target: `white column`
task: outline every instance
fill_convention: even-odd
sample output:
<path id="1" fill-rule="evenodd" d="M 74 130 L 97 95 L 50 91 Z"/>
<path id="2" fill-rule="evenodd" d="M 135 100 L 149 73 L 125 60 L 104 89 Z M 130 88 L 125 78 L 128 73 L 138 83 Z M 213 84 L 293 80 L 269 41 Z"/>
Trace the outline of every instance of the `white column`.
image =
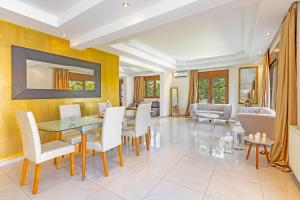
<path id="1" fill-rule="evenodd" d="M 124 87 L 124 96 L 122 100 L 122 104 L 126 107 L 128 107 L 132 102 L 133 104 L 133 99 L 134 83 L 134 77 L 124 77 L 123 79 L 124 83 L 123 81 Z"/>
<path id="2" fill-rule="evenodd" d="M 164 117 L 170 115 L 170 90 L 172 79 L 172 73 L 168 72 L 164 72 L 160 74 L 160 116 Z"/>

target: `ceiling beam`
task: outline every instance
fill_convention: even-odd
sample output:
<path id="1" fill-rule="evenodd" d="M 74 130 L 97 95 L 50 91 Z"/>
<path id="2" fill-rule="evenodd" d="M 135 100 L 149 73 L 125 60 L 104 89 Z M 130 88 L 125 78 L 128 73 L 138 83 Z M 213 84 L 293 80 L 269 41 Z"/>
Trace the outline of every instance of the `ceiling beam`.
<path id="1" fill-rule="evenodd" d="M 76 17 L 87 11 L 95 6 L 100 3 L 104 1 L 104 0 L 82 0 L 80 1 L 74 5 L 69 9 L 62 14 L 58 19 L 58 26 L 60 26 L 70 21 Z"/>
<path id="2" fill-rule="evenodd" d="M 172 11 L 188 5 L 196 2 L 199 0 L 173 0 L 171 4 L 169 0 L 165 0 L 152 6 L 148 7 L 133 15 L 119 20 L 113 23 L 99 28 L 86 34 L 80 36 L 76 38 L 71 39 L 71 48 L 84 49 L 90 47 L 96 44 L 102 44 L 109 41 L 119 38 L 120 36 L 124 37 L 124 30 L 128 31 L 127 34 L 131 34 L 134 32 L 139 32 L 145 29 L 149 28 L 149 26 L 154 26 L 151 23 L 147 25 L 135 27 L 135 29 L 132 27 L 147 21 L 158 17 L 153 24 L 157 25 L 160 20 L 158 19 L 165 16 L 165 14 Z M 129 32 L 128 29 L 132 29 Z"/>
<path id="3" fill-rule="evenodd" d="M 175 69 L 176 67 L 176 65 L 174 65 L 158 57 L 153 56 L 149 54 L 135 48 L 129 46 L 123 43 L 119 43 L 111 46 L 111 47 L 123 52 L 124 52 L 143 59 L 156 64 L 161 65 L 167 68 L 171 69 Z"/>
<path id="4" fill-rule="evenodd" d="M 25 4 L 19 1 L 13 0 L 0 0 L 0 8 L 17 14 L 43 23 L 51 26 L 56 27 L 58 26 L 58 22 L 57 17 L 48 13 L 32 7 Z"/>
<path id="5" fill-rule="evenodd" d="M 148 64 L 145 63 L 128 57 L 120 56 L 120 62 L 123 63 L 128 64 L 134 66 L 141 67 L 147 69 L 151 71 L 158 72 L 163 72 L 167 71 L 163 69 L 163 68 L 155 66 Z"/>

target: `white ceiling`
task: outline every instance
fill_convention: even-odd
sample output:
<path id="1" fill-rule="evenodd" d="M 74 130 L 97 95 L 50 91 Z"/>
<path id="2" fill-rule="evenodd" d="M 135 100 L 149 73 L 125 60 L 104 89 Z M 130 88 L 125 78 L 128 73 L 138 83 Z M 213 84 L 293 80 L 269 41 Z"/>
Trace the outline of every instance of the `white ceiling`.
<path id="1" fill-rule="evenodd" d="M 262 55 L 270 44 L 293 0 L 167 0 L 127 0 L 130 5 L 127 9 L 122 6 L 123 0 L 0 0 L 0 19 L 8 21 L 62 37 L 62 33 L 66 33 L 66 39 L 70 40 L 72 48 L 82 49 L 92 47 L 108 51 L 120 55 L 121 74 L 126 75 L 191 69 L 250 64 L 256 61 L 261 61 Z M 265 35 L 270 31 L 270 36 Z"/>

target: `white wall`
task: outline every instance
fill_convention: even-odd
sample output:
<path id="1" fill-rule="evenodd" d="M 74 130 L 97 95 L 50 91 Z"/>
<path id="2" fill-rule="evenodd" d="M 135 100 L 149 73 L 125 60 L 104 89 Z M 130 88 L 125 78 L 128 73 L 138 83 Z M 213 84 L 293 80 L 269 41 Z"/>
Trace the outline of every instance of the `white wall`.
<path id="1" fill-rule="evenodd" d="M 53 89 L 53 68 L 46 67 L 44 66 L 35 65 L 33 66 L 27 67 L 27 88 L 32 89 Z"/>
<path id="2" fill-rule="evenodd" d="M 229 69 L 229 104 L 233 105 L 232 117 L 236 116 L 235 115 L 239 110 L 240 106 L 244 106 L 238 103 L 238 82 L 239 70 L 238 70 L 240 66 L 235 66 L 231 67 L 225 67 L 206 70 L 205 71 L 221 70 L 228 69 Z M 183 115 L 185 112 L 188 100 L 189 86 L 189 80 L 188 76 L 183 78 L 172 78 L 172 81 L 171 86 L 174 87 L 178 87 L 179 97 L 179 109 L 180 115 Z M 258 86 L 258 95 L 260 98 L 261 92 L 261 85 L 262 67 L 263 66 L 259 65 L 258 72 L 259 79 Z"/>
<path id="3" fill-rule="evenodd" d="M 170 90 L 172 79 L 172 73 L 168 72 L 165 72 L 160 74 L 160 116 L 169 116 L 170 114 Z"/>

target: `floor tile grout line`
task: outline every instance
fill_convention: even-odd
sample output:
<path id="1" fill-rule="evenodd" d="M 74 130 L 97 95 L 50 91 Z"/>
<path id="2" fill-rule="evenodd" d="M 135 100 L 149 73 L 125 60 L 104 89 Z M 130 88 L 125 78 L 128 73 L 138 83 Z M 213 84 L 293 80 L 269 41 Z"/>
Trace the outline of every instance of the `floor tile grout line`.
<path id="1" fill-rule="evenodd" d="M 18 183 L 15 182 L 5 171 L 6 170 L 1 169 L 4 174 L 10 179 L 12 183 L 16 185 L 16 186 L 21 192 L 25 194 L 25 196 L 26 196 L 30 199 L 32 200 L 34 198 L 30 198 L 32 197 L 28 195 L 18 184 Z"/>
<path id="2" fill-rule="evenodd" d="M 174 162 L 174 165 L 169 168 L 165 175 L 161 177 L 157 184 L 144 196 L 143 200 L 145 200 L 149 194 L 153 191 L 154 191 L 155 187 L 156 189 L 158 185 L 164 180 L 165 180 L 165 178 L 174 167 L 175 169 L 175 167 L 178 163 L 184 159 L 184 157 L 190 152 L 187 152 L 183 155 L 182 156 L 179 160 L 178 158 L 178 160 L 175 164 Z"/>
<path id="3" fill-rule="evenodd" d="M 212 178 L 215 172 L 217 166 L 220 161 L 219 159 L 215 164 L 215 165 L 212 172 L 208 183 L 204 193 L 203 200 L 204 200 L 207 193 L 207 192 L 212 180 Z"/>
<path id="4" fill-rule="evenodd" d="M 261 189 L 262 197 L 263 200 L 265 199 L 264 194 L 264 193 L 261 180 L 261 176 L 260 175 L 259 170 L 257 170 L 258 178 L 259 176 L 259 181 Z"/>

